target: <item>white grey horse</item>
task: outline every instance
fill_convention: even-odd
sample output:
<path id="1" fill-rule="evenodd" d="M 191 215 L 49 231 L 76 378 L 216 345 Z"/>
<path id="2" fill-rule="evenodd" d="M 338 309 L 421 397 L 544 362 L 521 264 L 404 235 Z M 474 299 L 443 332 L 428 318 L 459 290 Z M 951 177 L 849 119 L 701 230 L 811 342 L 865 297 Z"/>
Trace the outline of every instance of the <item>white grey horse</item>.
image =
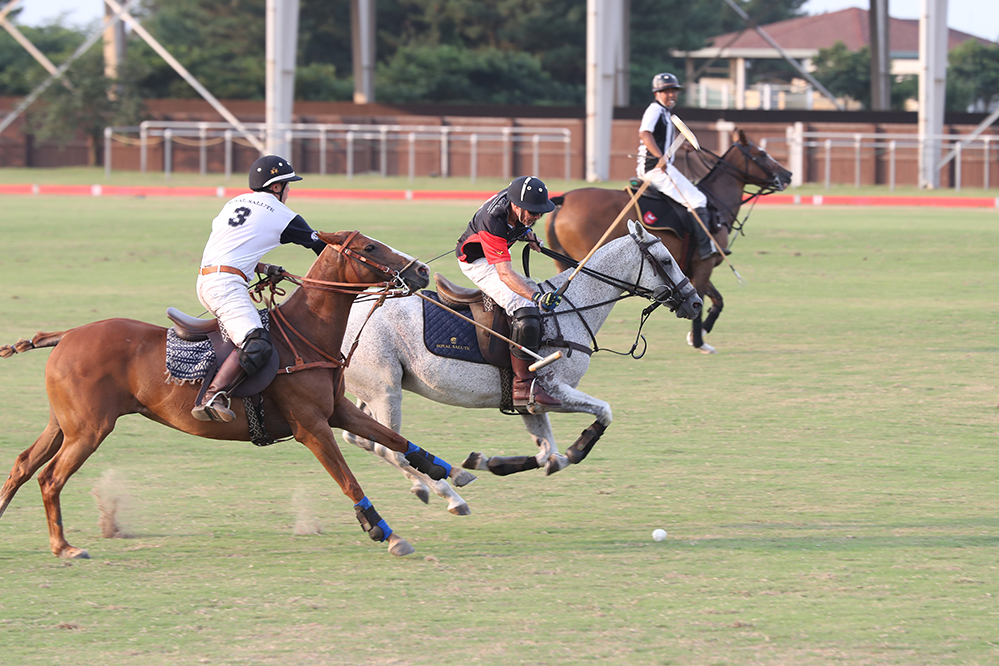
<path id="1" fill-rule="evenodd" d="M 574 279 L 555 313 L 543 315 L 542 356 L 547 356 L 561 349 L 565 356 L 537 372 L 547 391 L 562 402 L 560 406 L 521 415 L 537 449 L 535 456 L 491 457 L 473 452 L 462 466 L 504 474 L 543 467 L 548 475 L 582 460 L 613 419 L 609 404 L 575 389 L 589 366 L 590 343 L 624 292 L 669 305 L 680 318 L 693 319 L 701 312 L 701 300 L 662 242 L 629 220 L 629 234 L 601 247 Z M 359 341 L 345 373 L 346 389 L 358 397 L 358 406 L 380 422 L 399 432 L 402 418 L 402 390 L 408 390 L 440 403 L 463 407 L 500 409 L 501 405 L 500 370 L 493 366 L 434 355 L 424 345 L 423 302 L 417 299 L 392 299 L 372 312 L 370 301 L 352 306 L 342 352 L 346 355 L 360 331 Z M 429 500 L 428 486 L 449 502 L 448 511 L 461 516 L 470 513 L 467 504 L 446 481 L 434 481 L 412 469 L 398 453 L 344 431 L 344 439 L 379 456 L 400 469 L 413 483 L 412 492 L 425 502 Z M 597 419 L 563 455 L 558 452 L 547 411 L 592 413 Z M 545 282 L 549 290 L 555 290 L 570 278 L 570 269 Z M 570 346 L 555 346 L 556 329 Z"/>

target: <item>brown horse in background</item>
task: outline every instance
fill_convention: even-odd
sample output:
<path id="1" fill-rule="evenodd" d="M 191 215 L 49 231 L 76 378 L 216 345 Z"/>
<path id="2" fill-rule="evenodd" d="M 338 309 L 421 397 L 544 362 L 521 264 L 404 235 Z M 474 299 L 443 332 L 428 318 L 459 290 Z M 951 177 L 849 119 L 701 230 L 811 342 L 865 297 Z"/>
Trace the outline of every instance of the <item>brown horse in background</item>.
<path id="1" fill-rule="evenodd" d="M 301 285 L 283 304 L 271 310 L 271 332 L 281 371 L 263 392 L 264 428 L 274 440 L 291 436 L 308 447 L 353 503 L 360 524 L 373 540 L 388 541 L 389 552 L 399 556 L 413 552 L 413 547 L 388 527 L 371 505 L 346 463 L 334 439 L 331 427 L 342 428 L 405 454 L 413 467 L 437 479 L 448 477 L 459 487 L 475 479 L 470 473 L 450 467 L 371 418 L 344 397 L 342 342 L 351 305 L 366 288 L 378 288 L 383 296 L 404 296 L 429 284 L 428 266 L 354 231 L 318 235 L 328 244 L 304 277 L 284 276 Z M 237 418 L 231 423 L 197 421 L 191 413 L 199 387 L 165 381 L 167 328 L 121 318 L 96 322 L 59 333 L 39 333 L 33 341 L 0 348 L 0 357 L 34 348 L 55 347 L 46 365 L 45 381 L 50 405 L 50 422 L 32 446 L 19 455 L 0 493 L 0 517 L 18 490 L 46 462 L 52 461 L 38 477 L 46 513 L 52 553 L 63 558 L 88 558 L 88 553 L 65 540 L 60 504 L 61 488 L 112 431 L 119 416 L 135 413 L 189 434 L 212 439 L 249 441 L 247 414 L 240 400 L 231 404 Z"/>
<path id="2" fill-rule="evenodd" d="M 783 190 L 790 182 L 792 174 L 758 146 L 748 140 L 741 129 L 732 135 L 733 143 L 721 158 L 704 149 L 677 154 L 675 165 L 704 192 L 717 225 L 713 236 L 719 248 L 728 248 L 730 236 L 741 206 L 765 194 Z M 598 188 L 582 188 L 551 199 L 558 206 L 546 223 L 547 247 L 579 261 L 587 255 L 631 199 L 630 192 Z M 703 260 L 693 250 L 689 232 L 683 241 L 672 229 L 647 228 L 651 233 L 660 238 L 690 278 L 699 296 L 710 298 L 712 305 L 705 320 L 699 315 L 693 322 L 688 342 L 705 353 L 714 353 L 714 348 L 703 342 L 703 333 L 710 331 L 723 307 L 723 299 L 710 280 L 713 268 L 724 261 L 719 254 Z M 622 217 L 614 231 L 607 236 L 606 242 L 626 234 L 626 219 L 642 220 L 641 198 L 630 212 Z M 743 194 L 747 184 L 759 188 L 755 193 Z M 559 271 L 570 267 L 556 260 Z"/>

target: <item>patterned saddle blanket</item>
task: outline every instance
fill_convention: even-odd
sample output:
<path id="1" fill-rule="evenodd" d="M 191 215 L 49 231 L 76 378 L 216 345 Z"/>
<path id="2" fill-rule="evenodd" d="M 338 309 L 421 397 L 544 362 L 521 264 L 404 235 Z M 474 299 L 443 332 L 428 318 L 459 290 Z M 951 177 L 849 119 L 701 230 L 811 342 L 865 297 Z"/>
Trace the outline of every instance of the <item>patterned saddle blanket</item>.
<path id="1" fill-rule="evenodd" d="M 190 341 L 180 338 L 173 327 L 168 328 L 166 346 L 166 364 L 168 380 L 179 384 L 203 382 L 206 378 L 210 379 L 217 370 L 218 358 L 227 356 L 234 347 L 221 325 L 218 334 L 211 334 L 208 340 Z M 244 381 L 231 393 L 235 398 L 259 394 L 272 380 L 279 364 L 279 360 L 275 352 L 266 368 Z M 265 329 L 269 331 L 269 313 L 265 308 L 257 311 Z"/>
<path id="2" fill-rule="evenodd" d="M 461 319 L 450 312 L 423 300 L 424 316 L 424 343 L 428 351 L 435 355 L 483 364 L 489 364 L 480 351 L 475 326 Z M 440 302 L 438 293 L 430 291 L 421 292 L 435 301 Z"/>

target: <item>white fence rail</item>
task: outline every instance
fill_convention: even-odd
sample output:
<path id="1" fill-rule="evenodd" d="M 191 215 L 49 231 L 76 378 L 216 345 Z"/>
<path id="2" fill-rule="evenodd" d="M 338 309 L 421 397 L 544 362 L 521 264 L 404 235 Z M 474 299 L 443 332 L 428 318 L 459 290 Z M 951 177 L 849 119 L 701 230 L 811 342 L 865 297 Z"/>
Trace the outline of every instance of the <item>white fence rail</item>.
<path id="1" fill-rule="evenodd" d="M 822 163 L 822 179 L 826 189 L 831 189 L 833 152 L 843 153 L 844 149 L 852 152 L 854 184 L 857 188 L 861 187 L 863 166 L 879 159 L 886 161 L 888 170 L 886 181 L 893 192 L 897 184 L 898 163 L 918 163 L 918 157 L 926 142 L 932 142 L 940 159 L 954 149 L 954 158 L 939 164 L 939 170 L 952 169 L 950 184 L 958 192 L 963 186 L 977 187 L 978 183 L 965 183 L 962 170 L 969 165 L 981 166 L 982 175 L 981 187 L 988 191 L 994 162 L 999 155 L 994 146 L 999 144 L 999 136 L 983 135 L 971 139 L 961 135 L 928 135 L 922 139 L 916 134 L 809 132 L 801 131 L 800 125 L 788 127 L 786 137 L 770 137 L 761 141 L 761 145 L 787 143 L 789 157 L 789 167 L 794 173 L 793 185 L 798 186 L 804 183 L 806 156 Z M 903 184 L 919 185 L 917 168 L 912 182 Z M 810 178 L 811 182 L 819 182 L 817 178 Z"/>
<path id="2" fill-rule="evenodd" d="M 571 130 L 561 127 L 521 127 L 336 124 L 295 123 L 281 126 L 290 147 L 294 140 L 315 142 L 319 155 L 320 174 L 326 174 L 331 151 L 343 150 L 348 179 L 355 175 L 355 160 L 358 150 L 377 146 L 379 174 L 383 177 L 388 176 L 390 152 L 400 163 L 405 155 L 405 168 L 396 163 L 396 173 L 408 173 L 410 181 L 416 177 L 416 147 L 440 149 L 439 176 L 448 177 L 451 173 L 451 155 L 456 146 L 465 143 L 468 147 L 470 177 L 474 183 L 478 175 L 480 159 L 495 156 L 497 151 L 484 148 L 483 143 L 498 144 L 504 178 L 512 178 L 515 154 L 530 151 L 532 166 L 531 173 L 539 174 L 543 146 L 548 155 L 557 154 L 564 163 L 564 179 L 571 180 Z M 166 121 L 147 121 L 136 127 L 105 127 L 105 173 L 111 175 L 114 141 L 138 144 L 140 148 L 140 170 L 146 172 L 149 166 L 149 146 L 163 142 L 163 171 L 167 179 L 173 170 L 173 144 L 179 140 L 199 146 L 200 174 L 206 175 L 208 166 L 208 148 L 221 142 L 224 146 L 225 177 L 231 176 L 233 143 L 242 141 L 233 126 L 227 123 Z M 245 127 L 260 138 L 266 137 L 266 124 L 246 122 Z M 138 134 L 137 140 L 128 139 L 128 134 Z M 294 155 L 287 155 L 288 160 L 294 162 Z"/>

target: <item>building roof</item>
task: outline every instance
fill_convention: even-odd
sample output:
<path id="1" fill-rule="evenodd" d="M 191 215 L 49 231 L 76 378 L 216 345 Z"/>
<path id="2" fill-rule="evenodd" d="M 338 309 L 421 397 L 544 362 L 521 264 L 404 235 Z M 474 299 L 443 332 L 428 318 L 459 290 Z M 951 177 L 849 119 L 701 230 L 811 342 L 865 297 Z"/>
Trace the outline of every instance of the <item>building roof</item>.
<path id="1" fill-rule="evenodd" d="M 869 45 L 869 11 L 854 7 L 837 11 L 790 19 L 761 26 L 765 32 L 791 56 L 797 58 L 808 58 L 816 56 L 819 49 L 832 47 L 836 42 L 842 42 L 852 52 Z M 702 58 L 722 57 L 739 58 L 776 58 L 781 56 L 754 30 L 748 28 L 743 31 L 729 33 L 710 38 L 707 46 L 696 51 L 674 52 L 676 56 Z M 898 19 L 889 17 L 889 45 L 891 58 L 918 58 L 919 46 L 919 19 Z M 992 42 L 951 28 L 948 35 L 948 51 L 971 38 L 985 45 L 996 45 Z"/>

